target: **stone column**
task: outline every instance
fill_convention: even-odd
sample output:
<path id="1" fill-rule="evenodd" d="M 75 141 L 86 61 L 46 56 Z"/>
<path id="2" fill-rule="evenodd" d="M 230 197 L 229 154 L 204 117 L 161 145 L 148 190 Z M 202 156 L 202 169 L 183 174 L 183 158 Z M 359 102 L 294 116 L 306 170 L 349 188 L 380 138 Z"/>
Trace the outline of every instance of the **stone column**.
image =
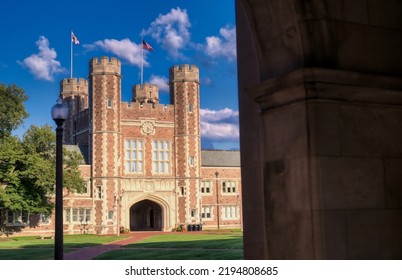
<path id="1" fill-rule="evenodd" d="M 402 11 L 402 5 L 397 1 L 338 1 L 324 0 L 302 1 L 267 1 L 239 0 L 238 4 L 238 43 L 239 87 L 240 100 L 248 100 L 240 105 L 240 124 L 242 136 L 242 169 L 246 172 L 243 182 L 245 200 L 254 189 L 263 193 L 264 238 L 261 244 L 265 249 L 265 254 L 255 254 L 260 248 L 248 241 L 254 237 L 245 228 L 245 258 L 258 256 L 276 259 L 400 259 L 402 255 L 402 159 L 402 58 L 402 22 L 398 16 Z M 251 83 L 244 67 L 250 56 L 245 50 L 245 41 L 255 49 L 259 83 Z M 244 166 L 243 155 L 261 150 L 263 157 L 262 162 L 253 169 Z M 247 135 L 251 117 L 260 125 L 261 136 L 256 140 Z M 260 218 L 251 215 L 252 204 L 244 214 L 245 226 L 259 226 Z M 263 173 L 263 181 L 259 186 L 253 177 Z M 245 21 L 251 31 L 246 34 L 244 25 L 239 27 Z"/>

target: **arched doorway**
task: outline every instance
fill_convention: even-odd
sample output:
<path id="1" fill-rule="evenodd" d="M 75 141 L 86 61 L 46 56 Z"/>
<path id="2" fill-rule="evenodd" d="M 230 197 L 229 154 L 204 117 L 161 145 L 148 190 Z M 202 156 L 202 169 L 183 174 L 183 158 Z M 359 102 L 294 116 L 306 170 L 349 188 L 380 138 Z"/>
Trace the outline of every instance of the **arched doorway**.
<path id="1" fill-rule="evenodd" d="M 162 211 L 161 206 L 154 202 L 146 199 L 136 203 L 130 207 L 130 231 L 162 231 Z"/>

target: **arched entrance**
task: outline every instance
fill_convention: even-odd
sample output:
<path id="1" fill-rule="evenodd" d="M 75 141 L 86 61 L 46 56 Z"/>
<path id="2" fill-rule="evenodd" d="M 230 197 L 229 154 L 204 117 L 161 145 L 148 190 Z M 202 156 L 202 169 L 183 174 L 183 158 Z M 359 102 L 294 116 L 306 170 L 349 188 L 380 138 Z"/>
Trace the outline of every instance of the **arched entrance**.
<path id="1" fill-rule="evenodd" d="M 130 231 L 162 231 L 162 211 L 161 206 L 154 202 L 150 200 L 146 199 L 136 203 L 130 207 Z"/>

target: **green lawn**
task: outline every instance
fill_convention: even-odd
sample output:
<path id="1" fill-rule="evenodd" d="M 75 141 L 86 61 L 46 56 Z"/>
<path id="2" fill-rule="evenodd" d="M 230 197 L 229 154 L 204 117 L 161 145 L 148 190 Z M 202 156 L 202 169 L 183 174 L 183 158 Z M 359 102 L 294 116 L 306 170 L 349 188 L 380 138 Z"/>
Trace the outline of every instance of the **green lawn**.
<path id="1" fill-rule="evenodd" d="M 218 233 L 204 234 L 171 234 L 157 235 L 126 246 L 122 249 L 105 253 L 95 259 L 110 260 L 198 260 L 226 260 L 243 259 L 243 243 L 241 233 L 217 234 Z"/>
<path id="2" fill-rule="evenodd" d="M 241 232 L 211 233 L 204 232 L 199 234 L 177 233 L 156 235 L 133 244 L 128 245 L 119 250 L 111 251 L 97 257 L 96 259 L 109 260 L 178 260 L 186 259 L 189 260 L 222 260 L 243 259 L 243 244 Z M 48 239 L 41 240 L 36 237 L 10 237 L 6 239 L 0 239 L 0 260 L 44 260 L 53 258 L 54 250 L 54 240 Z M 66 235 L 64 238 L 64 251 L 69 252 L 77 248 L 98 245 L 125 238 L 127 236 L 119 236 L 73 235 Z"/>
<path id="3" fill-rule="evenodd" d="M 0 239 L 0 260 L 37 260 L 52 259 L 54 252 L 54 240 L 50 239 L 38 239 L 38 237 L 32 236 L 28 237 L 11 237 L 4 239 Z M 73 250 L 73 248 L 78 248 L 98 245 L 125 238 L 125 236 L 107 236 L 85 235 L 64 235 L 64 252 L 69 252 Z"/>
<path id="4" fill-rule="evenodd" d="M 155 249 L 122 249 L 105 253 L 95 258 L 95 259 L 100 260 L 243 260 L 243 254 L 242 250 L 193 250 L 189 249 L 185 250 L 179 250 L 171 249 L 167 250 Z"/>

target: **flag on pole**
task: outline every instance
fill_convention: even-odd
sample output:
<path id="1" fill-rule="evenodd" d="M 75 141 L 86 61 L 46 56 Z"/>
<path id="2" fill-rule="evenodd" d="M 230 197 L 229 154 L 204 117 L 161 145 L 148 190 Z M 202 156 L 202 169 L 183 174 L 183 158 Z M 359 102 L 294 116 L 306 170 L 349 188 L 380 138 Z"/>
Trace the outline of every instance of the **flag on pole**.
<path id="1" fill-rule="evenodd" d="M 77 45 L 79 44 L 79 40 L 78 39 L 75 35 L 71 29 L 71 34 L 70 51 L 70 78 L 74 77 L 73 76 L 73 44 Z"/>
<path id="2" fill-rule="evenodd" d="M 71 34 L 71 39 L 73 43 L 77 45 L 78 43 L 79 45 L 79 40 L 78 39 L 72 31 Z"/>
<path id="3" fill-rule="evenodd" d="M 142 48 L 149 51 L 154 51 L 154 50 L 148 43 L 143 40 L 142 41 Z"/>

